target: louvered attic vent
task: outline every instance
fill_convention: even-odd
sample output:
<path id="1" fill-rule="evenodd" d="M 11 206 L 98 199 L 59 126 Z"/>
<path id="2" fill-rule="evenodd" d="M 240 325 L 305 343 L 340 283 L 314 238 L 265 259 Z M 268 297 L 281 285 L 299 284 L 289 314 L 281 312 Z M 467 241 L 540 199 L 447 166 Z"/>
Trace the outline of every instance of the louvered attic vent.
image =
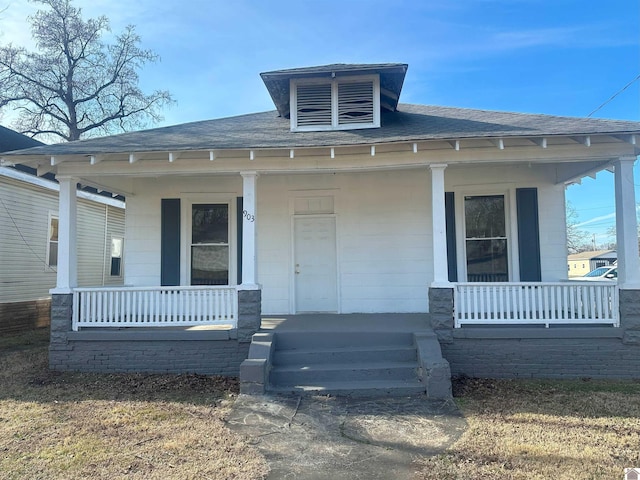
<path id="1" fill-rule="evenodd" d="M 377 76 L 369 76 L 365 78 L 361 76 L 356 78 L 343 78 L 324 81 L 292 80 L 291 91 L 291 108 L 291 131 L 311 131 L 353 129 L 379 127 L 380 123 L 379 102 L 379 81 Z"/>
<path id="2" fill-rule="evenodd" d="M 299 85 L 297 89 L 297 126 L 312 126 L 319 125 L 330 126 L 332 123 L 332 109 L 331 107 L 332 87 L 330 83 L 329 84 L 311 85 Z"/>
<path id="3" fill-rule="evenodd" d="M 373 95 L 374 91 L 372 82 L 362 82 L 358 83 L 352 83 L 338 84 L 338 122 L 340 125 L 361 123 L 373 123 L 374 119 L 373 110 Z"/>

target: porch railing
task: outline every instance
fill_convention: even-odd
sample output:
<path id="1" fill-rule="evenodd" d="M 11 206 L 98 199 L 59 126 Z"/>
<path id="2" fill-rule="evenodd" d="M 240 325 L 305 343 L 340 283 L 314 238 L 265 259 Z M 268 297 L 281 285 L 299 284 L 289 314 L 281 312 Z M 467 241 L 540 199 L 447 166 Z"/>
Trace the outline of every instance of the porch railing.
<path id="1" fill-rule="evenodd" d="M 184 286 L 174 287 L 117 287 L 75 288 L 73 296 L 73 310 L 72 327 L 74 332 L 83 327 L 147 327 L 170 326 L 223 325 L 237 326 L 238 300 L 236 287 Z"/>
<path id="2" fill-rule="evenodd" d="M 547 328 L 551 324 L 603 324 L 619 326 L 618 301 L 617 284 L 588 282 L 559 282 L 557 283 L 458 283 L 454 291 L 455 326 L 474 324 L 544 324 Z"/>

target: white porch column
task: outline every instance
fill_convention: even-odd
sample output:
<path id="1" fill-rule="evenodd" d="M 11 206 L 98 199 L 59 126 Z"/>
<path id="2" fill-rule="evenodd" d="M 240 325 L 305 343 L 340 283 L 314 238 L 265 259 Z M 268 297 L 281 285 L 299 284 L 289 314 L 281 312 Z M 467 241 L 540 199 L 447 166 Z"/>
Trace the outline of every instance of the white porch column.
<path id="1" fill-rule="evenodd" d="M 431 171 L 432 211 L 433 259 L 434 279 L 431 287 L 449 287 L 448 272 L 447 249 L 446 226 L 444 172 L 447 164 L 433 164 L 429 166 Z"/>
<path id="2" fill-rule="evenodd" d="M 615 170 L 615 193 L 618 275 L 618 285 L 624 289 L 640 289 L 640 260 L 638 250 L 638 225 L 637 221 L 633 167 L 636 157 L 631 156 L 620 158 L 614 162 Z"/>
<path id="3" fill-rule="evenodd" d="M 58 246 L 57 279 L 57 284 L 55 288 L 51 290 L 51 294 L 67 294 L 72 293 L 72 289 L 77 286 L 77 179 L 70 177 L 57 177 L 59 185 Z"/>
<path id="4" fill-rule="evenodd" d="M 242 172 L 243 184 L 243 219 L 242 242 L 242 286 L 247 287 L 253 287 L 257 286 L 257 248 L 256 227 L 257 195 L 256 191 L 258 172 Z"/>

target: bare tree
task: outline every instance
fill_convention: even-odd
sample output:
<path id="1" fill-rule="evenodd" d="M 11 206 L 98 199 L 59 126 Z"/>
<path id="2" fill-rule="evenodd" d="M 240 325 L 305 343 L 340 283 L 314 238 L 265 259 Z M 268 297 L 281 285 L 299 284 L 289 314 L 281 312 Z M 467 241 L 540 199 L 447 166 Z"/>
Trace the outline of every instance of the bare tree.
<path id="1" fill-rule="evenodd" d="M 0 47 L 0 108 L 11 106 L 20 113 L 14 127 L 23 133 L 33 136 L 45 136 L 71 141 L 85 137 L 134 129 L 161 120 L 160 109 L 172 101 L 170 92 L 158 90 L 148 95 L 140 90 L 138 72 L 145 64 L 156 62 L 159 58 L 152 52 L 139 47 L 141 39 L 130 25 L 110 44 L 102 43 L 101 36 L 110 31 L 109 20 L 104 16 L 84 21 L 81 9 L 73 7 L 72 0 L 31 0 L 45 6 L 29 18 L 37 51 L 31 52 L 11 44 Z"/>
<path id="2" fill-rule="evenodd" d="M 606 233 L 613 241 L 609 241 L 607 248 L 613 250 L 617 250 L 617 233 L 616 226 L 614 225 L 607 229 Z M 636 212 L 638 224 L 638 247 L 640 253 L 640 203 L 636 205 Z"/>
<path id="3" fill-rule="evenodd" d="M 570 201 L 566 201 L 566 217 L 567 239 L 567 246 L 569 254 L 590 250 L 591 248 L 589 244 L 589 233 L 578 228 L 578 214 L 576 208 Z"/>

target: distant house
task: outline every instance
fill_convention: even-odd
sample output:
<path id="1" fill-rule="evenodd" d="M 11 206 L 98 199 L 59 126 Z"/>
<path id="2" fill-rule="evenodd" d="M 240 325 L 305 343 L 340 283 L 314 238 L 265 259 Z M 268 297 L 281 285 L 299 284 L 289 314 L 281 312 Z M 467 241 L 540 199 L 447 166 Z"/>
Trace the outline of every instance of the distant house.
<path id="1" fill-rule="evenodd" d="M 431 396 L 440 396 L 451 373 L 495 377 L 637 377 L 640 370 L 640 283 L 633 165 L 639 152 L 639 122 L 551 116 L 399 103 L 407 64 L 336 64 L 261 73 L 276 110 L 184 124 L 6 153 L 3 160 L 52 170 L 60 183 L 60 238 L 50 366 L 60 370 L 191 372 L 240 375 L 244 391 L 378 391 L 404 393 L 416 384 Z M 565 186 L 601 170 L 614 170 L 617 222 L 618 282 L 567 282 Z M 124 287 L 81 288 L 77 278 L 76 232 L 83 228 L 76 216 L 76 182 L 127 196 Z M 279 327 L 269 330 L 262 317 L 281 319 Z"/>
<path id="2" fill-rule="evenodd" d="M 38 177 L 33 169 L 18 165 L 14 168 L 0 166 L 0 332 L 7 332 L 48 325 L 50 316 L 50 289 L 55 287 L 59 242 L 58 229 L 59 213 L 58 198 L 59 186 L 51 174 L 46 178 Z M 124 276 L 121 251 L 124 237 L 124 203 L 120 200 L 90 192 L 78 190 L 78 248 L 78 285 L 122 285 Z M 4 151 L 42 144 L 7 128 L 0 126 L 0 148 Z"/>
<path id="3" fill-rule="evenodd" d="M 568 255 L 568 277 L 577 277 L 582 276 L 599 267 L 613 265 L 617 260 L 617 255 L 616 251 L 610 250 L 599 250 L 595 251 L 588 251 Z"/>

